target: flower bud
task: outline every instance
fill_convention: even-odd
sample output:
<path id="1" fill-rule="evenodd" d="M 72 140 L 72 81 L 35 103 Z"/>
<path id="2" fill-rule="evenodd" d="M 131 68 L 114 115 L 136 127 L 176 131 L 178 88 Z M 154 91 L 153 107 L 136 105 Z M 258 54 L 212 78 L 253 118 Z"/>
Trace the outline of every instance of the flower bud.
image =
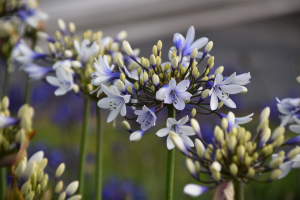
<path id="1" fill-rule="evenodd" d="M 174 57 L 171 61 L 171 65 L 173 70 L 174 70 L 178 67 L 178 63 L 179 61 L 177 57 Z"/>
<path id="2" fill-rule="evenodd" d="M 160 51 L 161 51 L 162 47 L 162 45 L 163 45 L 161 40 L 160 39 L 157 43 L 157 50 Z"/>
<path id="3" fill-rule="evenodd" d="M 156 64 L 157 66 L 161 65 L 161 57 L 157 56 L 156 59 Z"/>
<path id="4" fill-rule="evenodd" d="M 190 120 L 190 123 L 196 134 L 201 138 L 202 138 L 202 136 L 199 123 L 193 118 Z"/>
<path id="5" fill-rule="evenodd" d="M 300 147 L 298 146 L 296 146 L 296 147 L 289 151 L 288 155 L 287 153 L 287 157 L 290 161 L 291 160 L 295 157 L 300 153 Z"/>
<path id="6" fill-rule="evenodd" d="M 29 181 L 28 181 L 22 185 L 20 191 L 22 195 L 24 195 L 28 193 L 28 191 L 30 191 L 32 187 Z"/>
<path id="7" fill-rule="evenodd" d="M 89 83 L 87 86 L 87 89 L 89 93 L 93 91 L 93 89 L 94 89 L 92 84 Z"/>
<path id="8" fill-rule="evenodd" d="M 194 107 L 191 112 L 191 117 L 195 117 L 195 116 L 197 113 L 196 109 Z"/>
<path id="9" fill-rule="evenodd" d="M 58 200 L 65 200 L 66 196 L 66 192 L 63 192 L 59 195 Z"/>
<path id="10" fill-rule="evenodd" d="M 22 174 L 26 166 L 26 165 L 25 161 L 22 161 L 18 163 L 18 165 L 15 170 L 15 174 L 17 178 L 21 178 L 20 177 Z"/>
<path id="11" fill-rule="evenodd" d="M 208 52 L 206 53 L 210 52 L 213 46 L 213 43 L 214 42 L 210 41 L 206 44 L 205 48 L 205 52 Z"/>
<path id="12" fill-rule="evenodd" d="M 269 178 L 270 181 L 273 181 L 278 179 L 282 172 L 280 169 L 276 169 L 272 171 Z"/>
<path id="13" fill-rule="evenodd" d="M 66 34 L 66 26 L 64 20 L 60 19 L 58 19 L 58 26 L 62 33 L 65 34 Z"/>
<path id="14" fill-rule="evenodd" d="M 201 172 L 201 166 L 199 161 L 195 161 L 194 165 L 195 165 L 196 172 L 199 173 Z"/>
<path id="15" fill-rule="evenodd" d="M 269 165 L 268 166 L 272 169 L 278 168 L 283 161 L 283 157 L 278 157 L 270 161 Z"/>
<path id="16" fill-rule="evenodd" d="M 71 64 L 73 68 L 81 68 L 82 66 L 80 61 L 74 60 L 76 61 L 72 61 Z"/>
<path id="17" fill-rule="evenodd" d="M 207 98 L 209 94 L 210 89 L 209 91 L 209 89 L 206 89 L 202 92 L 201 97 L 203 100 Z"/>
<path id="18" fill-rule="evenodd" d="M 276 128 L 273 132 L 271 136 L 270 140 L 273 141 L 280 137 L 280 136 L 284 134 L 285 130 L 285 128 L 281 126 L 280 126 Z"/>
<path id="19" fill-rule="evenodd" d="M 158 75 L 157 74 L 153 74 L 152 78 L 152 82 L 155 87 L 158 88 L 160 80 L 159 79 Z"/>
<path id="20" fill-rule="evenodd" d="M 223 102 L 221 100 L 218 104 L 217 110 L 218 109 L 219 109 L 223 106 Z"/>
<path id="21" fill-rule="evenodd" d="M 157 46 L 155 44 L 152 49 L 152 51 L 153 55 L 157 56 Z"/>
<path id="22" fill-rule="evenodd" d="M 219 66 L 215 71 L 214 73 L 215 75 L 220 74 L 222 74 L 224 70 L 224 66 Z"/>
<path id="23" fill-rule="evenodd" d="M 63 181 L 59 181 L 56 186 L 55 188 L 55 192 L 56 194 L 60 193 L 63 187 Z"/>
<path id="24" fill-rule="evenodd" d="M 134 85 L 135 90 L 138 91 L 139 90 L 139 86 L 138 82 L 135 82 Z"/>
<path id="25" fill-rule="evenodd" d="M 223 130 L 227 130 L 228 126 L 228 122 L 227 118 L 223 117 L 225 118 L 222 118 L 221 122 L 221 126 Z"/>
<path id="26" fill-rule="evenodd" d="M 124 40 L 127 36 L 127 32 L 123 30 L 124 31 L 119 32 L 115 39 L 116 42 Z"/>
<path id="27" fill-rule="evenodd" d="M 51 54 L 55 54 L 56 53 L 56 49 L 54 44 L 52 43 L 48 43 L 48 48 L 51 53 Z"/>
<path id="28" fill-rule="evenodd" d="M 47 158 L 43 158 L 42 160 L 37 163 L 37 165 L 40 169 L 45 170 L 43 169 L 47 166 L 48 160 Z"/>
<path id="29" fill-rule="evenodd" d="M 124 120 L 122 123 L 123 128 L 129 132 L 132 133 L 133 132 L 131 128 L 129 123 L 128 122 Z"/>
<path id="30" fill-rule="evenodd" d="M 247 177 L 248 177 L 252 178 L 255 174 L 255 172 L 254 168 L 250 167 L 249 169 L 248 167 Z"/>
<path id="31" fill-rule="evenodd" d="M 72 51 L 68 50 L 65 50 L 64 55 L 66 58 L 71 58 L 73 55 Z"/>
<path id="32" fill-rule="evenodd" d="M 78 93 L 80 89 L 78 85 L 76 84 L 73 85 L 73 90 L 76 95 Z"/>
<path id="33" fill-rule="evenodd" d="M 7 110 L 9 107 L 9 99 L 6 95 L 2 100 L 2 110 Z"/>
<path id="34" fill-rule="evenodd" d="M 146 72 L 143 73 L 143 78 L 144 84 L 146 84 L 148 80 L 148 73 Z"/>
<path id="35" fill-rule="evenodd" d="M 264 108 L 260 115 L 260 121 L 261 121 L 266 118 L 269 118 L 270 113 L 270 109 L 271 108 L 268 107 Z"/>
<path id="36" fill-rule="evenodd" d="M 127 92 L 130 93 L 132 93 L 132 86 L 130 84 L 127 88 Z"/>
<path id="37" fill-rule="evenodd" d="M 203 158 L 203 156 L 205 152 L 205 148 L 202 142 L 197 138 L 195 140 L 195 145 L 197 153 L 200 158 Z"/>
<path id="38" fill-rule="evenodd" d="M 63 173 L 65 169 L 65 164 L 63 163 L 61 163 L 58 167 L 55 174 L 55 178 L 59 178 Z"/>
<path id="39" fill-rule="evenodd" d="M 184 155 L 189 156 L 189 153 L 186 146 L 183 141 L 179 135 L 172 131 L 171 132 L 170 130 L 169 135 L 174 144 Z"/>
<path id="40" fill-rule="evenodd" d="M 78 181 L 74 181 L 68 185 L 65 191 L 66 192 L 66 196 L 68 196 L 68 197 L 73 195 L 77 190 L 79 185 L 79 182 Z"/>
<path id="41" fill-rule="evenodd" d="M 212 178 L 217 181 L 219 181 L 221 179 L 221 175 L 220 172 L 212 172 Z"/>
<path id="42" fill-rule="evenodd" d="M 25 200 L 32 200 L 34 198 L 35 192 L 33 191 L 31 191 L 25 196 Z"/>
<path id="43" fill-rule="evenodd" d="M 210 166 L 210 170 L 213 172 L 220 172 L 222 167 L 220 163 L 216 161 L 214 161 Z"/>
<path id="44" fill-rule="evenodd" d="M 120 76 L 120 80 L 124 83 L 125 83 L 126 77 L 124 73 L 121 73 Z"/>
<path id="45" fill-rule="evenodd" d="M 212 56 L 208 59 L 207 63 L 209 66 L 214 63 L 214 56 Z M 211 69 L 211 68 L 210 67 L 210 69 Z"/>
<path id="46" fill-rule="evenodd" d="M 188 170 L 195 179 L 198 179 L 198 175 L 196 169 L 196 168 L 191 158 L 186 158 L 186 165 L 188 169 Z"/>
<path id="47" fill-rule="evenodd" d="M 153 53 L 150 57 L 150 61 L 151 65 L 155 68 L 157 66 L 156 63 L 156 59 L 154 54 Z"/>
<path id="48" fill-rule="evenodd" d="M 41 182 L 41 189 L 45 189 L 48 183 L 49 177 L 48 173 L 47 175 L 46 173 L 43 177 L 42 181 Z"/>
<path id="49" fill-rule="evenodd" d="M 195 47 L 191 54 L 191 59 L 195 59 L 198 53 L 198 49 L 196 48 Z"/>
<path id="50" fill-rule="evenodd" d="M 296 79 L 299 84 L 300 82 L 300 77 L 299 75 Z"/>
<path id="51" fill-rule="evenodd" d="M 244 89 L 238 94 L 244 94 L 248 92 L 248 89 L 246 87 L 242 86 L 240 86 Z"/>
<path id="52" fill-rule="evenodd" d="M 196 68 L 195 66 L 192 70 L 192 76 L 195 77 L 196 77 L 196 76 L 198 72 L 197 66 Z"/>
<path id="53" fill-rule="evenodd" d="M 207 68 L 206 67 L 203 71 L 203 76 L 207 76 L 208 75 L 210 70 Z"/>
<path id="54" fill-rule="evenodd" d="M 238 172 L 238 168 L 236 164 L 234 163 L 232 163 L 229 168 L 230 168 L 230 173 L 234 176 L 236 176 Z"/>
<path id="55" fill-rule="evenodd" d="M 119 90 L 123 93 L 127 92 L 125 91 L 125 87 L 124 83 L 120 80 L 117 81 L 117 86 Z"/>
<path id="56" fill-rule="evenodd" d="M 74 23 L 72 22 L 70 22 L 69 25 L 69 30 L 72 34 L 76 31 L 76 27 Z"/>
<path id="57" fill-rule="evenodd" d="M 82 199 L 82 195 L 78 194 L 76 195 L 75 195 L 67 199 L 68 200 L 81 200 Z"/>
<path id="58" fill-rule="evenodd" d="M 237 149 L 237 154 L 240 159 L 240 160 L 244 158 L 246 149 L 245 148 L 243 145 L 239 145 Z"/>
<path id="59" fill-rule="evenodd" d="M 129 43 L 125 40 L 124 39 L 123 44 L 124 49 L 128 56 L 132 56 L 135 57 L 133 53 L 133 51 Z"/>

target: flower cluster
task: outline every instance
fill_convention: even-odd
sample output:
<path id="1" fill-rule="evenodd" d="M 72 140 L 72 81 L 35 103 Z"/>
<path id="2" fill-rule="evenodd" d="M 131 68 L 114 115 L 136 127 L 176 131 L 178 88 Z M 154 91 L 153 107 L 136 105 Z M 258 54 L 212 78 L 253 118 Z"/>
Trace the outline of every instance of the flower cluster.
<path id="1" fill-rule="evenodd" d="M 251 181 L 262 182 L 269 182 L 286 176 L 294 163 L 300 159 L 300 148 L 296 146 L 286 153 L 281 150 L 276 154 L 272 154 L 284 145 L 292 145 L 292 139 L 285 142 L 284 137 L 285 128 L 281 126 L 277 127 L 272 133 L 269 127 L 269 120 L 270 110 L 268 106 L 261 112 L 260 119 L 256 134 L 253 135 L 243 127 L 237 127 L 235 117 L 233 113 L 229 112 L 226 118 L 222 118 L 221 127 L 216 126 L 213 133 L 213 144 L 208 144 L 203 140 L 199 124 L 195 119 L 191 119 L 191 124 L 197 135 L 195 142 L 195 150 L 191 149 L 189 144 L 184 141 L 176 134 L 171 130 L 169 134 L 173 142 L 176 146 L 186 157 L 186 164 L 189 171 L 194 178 L 201 183 L 220 185 L 225 182 L 232 181 L 242 181 L 247 184 Z M 184 189 L 185 193 L 192 196 L 198 196 L 209 189 L 215 187 L 207 187 L 195 184 L 187 184 Z M 267 180 L 261 180 L 260 175 L 269 172 L 271 173 Z M 200 174 L 208 174 L 212 180 L 207 181 L 202 178 Z M 271 156 L 272 158 L 268 163 L 268 160 Z"/>
<path id="2" fill-rule="evenodd" d="M 9 166 L 13 164 L 7 159 L 10 155 L 18 152 L 25 141 L 32 133 L 32 118 L 34 114 L 34 109 L 27 104 L 25 104 L 19 109 L 17 117 L 11 117 L 9 109 L 9 101 L 8 97 L 4 97 L 0 105 L 0 166 Z"/>
<path id="3" fill-rule="evenodd" d="M 89 94 L 99 90 L 96 96 L 99 96 L 102 91 L 99 86 L 102 84 L 109 84 L 119 78 L 120 73 L 114 73 L 114 67 L 109 67 L 109 64 L 116 63 L 119 57 L 130 66 L 131 62 L 119 51 L 120 47 L 120 43 L 128 34 L 124 31 L 120 32 L 115 38 L 109 37 L 102 37 L 102 32 L 100 31 L 94 33 L 90 30 L 86 31 L 81 39 L 75 35 L 76 27 L 74 23 L 70 22 L 67 30 L 65 22 L 61 19 L 58 20 L 59 31 L 58 29 L 55 33 L 55 37 L 52 37 L 48 34 L 44 32 L 38 32 L 37 34 L 38 38 L 48 41 L 49 53 L 35 51 L 28 47 L 22 40 L 18 48 L 20 53 L 16 60 L 23 64 L 21 68 L 27 73 L 32 80 L 46 79 L 48 83 L 58 88 L 55 92 L 55 96 L 63 95 L 72 90 L 76 93 L 82 92 L 80 93 L 94 99 L 97 97 Z M 51 63 L 53 67 L 44 67 L 34 63 L 39 60 L 39 61 L 43 60 L 46 66 L 47 66 L 47 63 Z M 97 60 L 93 65 L 94 57 L 99 57 L 99 63 Z M 55 73 L 56 76 L 46 76 L 50 73 Z M 113 74 L 109 78 L 106 77 L 107 74 Z M 94 66 L 95 70 L 93 73 L 93 66 Z"/>
<path id="4" fill-rule="evenodd" d="M 28 160 L 26 155 L 20 160 L 15 169 L 13 179 L 10 186 L 12 188 L 17 187 L 19 192 L 18 193 L 24 197 L 24 199 L 32 200 L 35 199 L 42 199 L 43 195 L 56 184 L 54 190 L 53 199 L 56 198 L 59 200 L 71 199 L 74 200 L 80 200 L 82 195 L 74 195 L 77 190 L 79 184 L 78 180 L 71 183 L 64 189 L 63 185 L 63 181 L 59 180 L 65 169 L 65 164 L 61 163 L 56 170 L 54 179 L 51 181 L 49 181 L 49 175 L 44 172 L 48 162 L 48 158 L 44 158 L 44 151 L 39 151 L 31 156 Z M 7 196 L 9 196 L 11 191 L 9 189 L 6 193 Z"/>
<path id="5" fill-rule="evenodd" d="M 220 66 L 211 74 L 214 63 L 214 57 L 209 55 L 213 45 L 212 41 L 208 42 L 208 39 L 204 37 L 194 41 L 195 37 L 195 32 L 194 27 L 190 27 L 185 38 L 179 33 L 174 34 L 173 42 L 174 46 L 168 51 L 169 61 L 163 62 L 161 57 L 162 53 L 162 42 L 158 41 L 157 45 L 153 46 L 152 53 L 149 59 L 143 57 L 138 58 L 127 41 L 122 42 L 125 51 L 132 62 L 136 63 L 134 70 L 126 66 L 121 58 L 118 58 L 118 63 L 119 73 L 114 71 L 114 65 L 110 65 L 106 57 L 99 57 L 99 60 L 94 62 L 94 67 L 97 71 L 92 74 L 92 85 L 100 85 L 98 94 L 103 91 L 107 97 L 102 99 L 98 102 L 98 107 L 111 110 L 106 122 L 111 122 L 116 118 L 118 114 L 127 118 L 127 110 L 126 106 L 131 106 L 135 111 L 136 117 L 129 117 L 137 120 L 140 125 L 140 130 L 132 131 L 128 122 L 124 120 L 123 125 L 131 134 L 130 141 L 139 141 L 147 130 L 156 125 L 157 114 L 161 112 L 165 106 L 175 110 L 177 114 L 181 115 L 184 110 L 190 111 L 188 105 L 199 108 L 196 114 L 219 114 L 216 110 L 225 105 L 231 108 L 236 108 L 236 105 L 228 95 L 248 92 L 244 85 L 249 84 L 250 73 L 238 75 L 235 73 L 228 77 L 222 75 L 224 67 Z M 167 120 L 167 128 L 157 132 L 158 136 L 162 137 L 167 135 L 170 129 L 181 135 L 191 147 L 194 143 L 187 137 L 194 134 L 184 124 L 188 122 L 188 118 L 184 117 L 183 119 L 177 122 L 175 118 Z M 202 72 L 198 71 L 201 62 L 208 57 L 207 63 Z M 171 140 L 167 138 L 167 145 L 170 150 L 174 147 Z M 204 47 L 203 52 L 198 51 Z"/>

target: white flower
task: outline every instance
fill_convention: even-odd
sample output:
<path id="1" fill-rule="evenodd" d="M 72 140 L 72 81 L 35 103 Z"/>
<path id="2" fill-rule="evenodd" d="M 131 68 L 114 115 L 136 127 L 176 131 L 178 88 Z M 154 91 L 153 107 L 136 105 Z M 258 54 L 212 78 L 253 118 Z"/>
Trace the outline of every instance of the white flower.
<path id="1" fill-rule="evenodd" d="M 245 124 L 253 120 L 252 119 L 251 117 L 255 114 L 253 113 L 248 115 L 244 117 L 235 117 L 234 113 L 233 112 L 229 112 L 228 115 L 222 114 L 224 113 L 219 113 L 219 116 L 222 118 L 227 118 L 228 122 L 228 132 L 230 132 L 233 127 L 239 127 L 240 124 Z"/>
<path id="2" fill-rule="evenodd" d="M 292 160 L 285 162 L 281 164 L 280 163 L 279 169 L 281 169 L 282 173 L 280 175 L 278 179 L 281 179 L 287 176 L 288 173 L 294 168 L 300 168 L 300 154 L 299 154 L 292 159 Z M 278 154 L 273 154 L 272 157 L 272 159 L 276 159 L 278 156 Z M 285 157 L 282 158 L 285 159 Z"/>
<path id="3" fill-rule="evenodd" d="M 42 67 L 32 63 L 26 63 L 20 67 L 20 71 L 21 69 L 25 71 L 31 79 L 31 81 L 39 80 L 45 77 L 49 72 L 53 71 L 53 69 L 48 67 Z"/>
<path id="4" fill-rule="evenodd" d="M 91 84 L 95 86 L 99 86 L 96 90 L 92 91 L 91 94 L 98 90 L 97 95 L 98 96 L 103 92 L 101 88 L 101 84 L 108 86 L 115 80 L 120 78 L 120 73 L 116 72 L 113 72 L 114 66 L 113 64 L 110 68 L 105 54 L 103 57 L 100 55 L 97 62 L 97 60 L 95 57 L 95 61 L 93 65 L 96 71 L 91 74 Z"/>
<path id="5" fill-rule="evenodd" d="M 195 133 L 192 127 L 185 125 L 184 124 L 190 119 L 188 118 L 190 117 L 186 116 L 184 117 L 178 121 L 176 119 L 172 118 L 168 118 L 167 123 L 167 127 L 159 130 L 156 134 L 160 137 L 164 137 L 164 136 L 168 135 L 167 142 L 167 147 L 169 150 L 174 148 L 175 146 L 169 135 L 169 132 L 172 131 L 178 134 L 188 146 L 193 147 L 194 145 L 193 141 L 187 136 L 191 136 L 196 134 Z"/>
<path id="6" fill-rule="evenodd" d="M 66 72 L 62 67 L 61 69 L 60 67 L 56 69 L 56 77 L 48 76 L 46 78 L 47 82 L 52 85 L 58 87 L 60 87 L 59 88 L 55 90 L 55 95 L 58 96 L 66 94 L 69 91 L 73 89 L 73 85 L 74 85 L 72 73 L 68 72 Z"/>
<path id="7" fill-rule="evenodd" d="M 42 53 L 38 53 L 30 49 L 23 40 L 20 40 L 19 49 L 22 55 L 23 56 L 19 56 L 15 59 L 19 62 L 25 64 L 23 63 L 28 63 L 32 62 L 32 61 L 37 59 L 41 59 L 45 58 L 46 54 Z"/>
<path id="8" fill-rule="evenodd" d="M 19 122 L 19 120 L 14 118 L 1 115 L 0 116 L 0 127 L 1 129 L 11 125 L 15 124 Z"/>
<path id="9" fill-rule="evenodd" d="M 174 107 L 178 110 L 182 110 L 185 108 L 185 104 L 184 100 L 186 100 L 190 99 L 192 95 L 188 92 L 186 92 L 186 91 L 189 86 L 189 80 L 184 80 L 178 83 L 176 87 L 176 83 L 175 79 L 172 78 L 169 82 L 167 89 L 165 86 L 160 89 L 156 94 L 156 99 L 164 99 L 164 103 L 169 104 L 173 104 Z"/>
<path id="10" fill-rule="evenodd" d="M 289 128 L 291 131 L 299 134 L 300 132 L 300 120 L 296 117 L 294 116 L 293 118 L 294 120 L 297 124 L 290 125 Z"/>
<path id="11" fill-rule="evenodd" d="M 281 117 L 280 115 L 281 121 L 281 125 L 279 126 L 284 126 L 290 123 L 294 122 L 294 120 L 293 116 L 296 115 L 297 112 L 300 111 L 300 98 L 286 98 L 281 100 L 281 101 L 277 98 L 276 98 L 278 103 L 277 106 L 279 113 L 280 111 Z"/>
<path id="12" fill-rule="evenodd" d="M 106 109 L 110 109 L 111 111 L 108 117 L 107 121 L 108 123 L 112 121 L 116 118 L 119 113 L 122 115 L 120 116 L 125 116 L 126 114 L 126 102 L 127 104 L 130 100 L 130 95 L 121 95 L 117 88 L 115 86 L 111 86 L 111 88 L 109 88 L 106 86 L 102 84 L 101 87 L 103 91 L 108 97 L 102 99 L 97 103 L 98 107 Z"/>
<path id="13" fill-rule="evenodd" d="M 206 187 L 196 184 L 187 184 L 184 188 L 184 193 L 192 197 L 197 197 L 204 193 L 205 192 L 210 188 Z"/>
<path id="14" fill-rule="evenodd" d="M 155 123 L 157 118 L 155 114 L 155 108 L 151 107 L 153 108 L 150 109 L 144 105 L 142 109 L 143 110 L 135 110 L 134 114 L 138 115 L 137 122 L 141 124 L 141 129 L 144 131 L 148 129 L 153 126 L 155 126 Z"/>
<path id="15" fill-rule="evenodd" d="M 89 58 L 95 54 L 96 54 L 99 49 L 99 47 L 96 41 L 94 41 L 91 45 L 90 42 L 88 39 L 84 39 L 81 44 L 81 47 L 76 39 L 74 42 L 74 46 L 80 58 L 80 60 L 83 64 L 83 65 L 87 62 Z"/>
<path id="16" fill-rule="evenodd" d="M 212 88 L 209 93 L 209 94 L 211 97 L 210 105 L 211 109 L 212 110 L 216 110 L 218 106 L 218 98 L 227 106 L 231 108 L 236 108 L 236 104 L 229 98 L 228 94 L 235 94 L 239 93 L 243 91 L 243 86 L 242 86 L 235 84 L 231 84 L 231 81 L 235 79 L 236 75 L 236 73 L 233 73 L 230 77 L 223 81 L 223 77 L 222 74 L 217 74 L 215 78 L 213 87 Z"/>

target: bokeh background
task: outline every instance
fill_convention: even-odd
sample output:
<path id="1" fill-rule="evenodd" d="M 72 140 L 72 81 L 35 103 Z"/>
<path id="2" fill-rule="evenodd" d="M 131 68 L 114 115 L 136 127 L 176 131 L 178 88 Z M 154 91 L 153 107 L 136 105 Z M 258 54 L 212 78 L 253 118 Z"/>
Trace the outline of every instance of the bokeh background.
<path id="1" fill-rule="evenodd" d="M 206 36 L 215 43 L 211 54 L 215 56 L 215 66 L 225 66 L 224 76 L 229 76 L 234 72 L 241 73 L 250 72 L 252 77 L 246 94 L 232 96 L 238 107 L 234 112 L 239 117 L 255 112 L 252 123 L 245 126 L 254 133 L 260 110 L 267 106 L 271 106 L 271 123 L 273 128 L 280 124 L 275 98 L 300 97 L 300 87 L 295 78 L 300 75 L 300 0 L 246 0 L 242 1 L 228 0 L 192 0 L 188 1 L 176 0 L 100 0 L 40 0 L 41 8 L 51 16 L 46 25 L 46 32 L 53 34 L 57 27 L 57 20 L 61 18 L 68 22 L 75 22 L 77 29 L 77 33 L 81 34 L 88 29 L 97 30 L 102 30 L 105 36 L 109 35 L 113 36 L 125 29 L 128 33 L 128 40 L 133 48 L 140 48 L 141 52 L 140 56 L 149 57 L 152 51 L 152 46 L 160 39 L 163 43 L 163 58 L 167 60 L 167 51 L 172 45 L 173 34 L 177 32 L 185 35 L 188 28 L 192 25 L 196 28 L 196 38 Z M 154 134 L 161 127 L 165 126 L 165 120 L 159 120 L 156 127 L 147 132 L 139 142 L 129 142 L 129 134 L 121 128 L 122 117 L 118 118 L 115 123 L 106 124 L 107 111 L 103 111 L 104 141 L 104 189 L 103 196 L 105 200 L 157 200 L 164 199 L 167 149 L 165 143 L 165 138 L 159 138 Z M 32 87 L 31 103 L 37 112 L 34 121 L 34 127 L 37 133 L 33 139 L 28 151 L 32 154 L 39 150 L 44 150 L 50 162 L 49 173 L 53 173 L 60 162 L 66 162 L 67 172 L 64 176 L 66 182 L 72 181 L 77 174 L 77 169 L 83 100 L 71 93 L 61 97 L 54 97 L 54 88 L 42 82 L 35 82 Z M 300 199 L 300 170 L 293 170 L 287 177 L 267 185 L 256 183 L 252 183 L 246 186 L 246 200 L 254 199 L 269 200 L 287 200 Z M 92 105 L 88 142 L 88 153 L 86 161 L 86 192 L 84 200 L 93 199 L 94 189 L 93 177 L 94 173 L 95 135 L 96 130 L 95 105 Z M 191 199 L 183 194 L 183 188 L 185 184 L 195 182 L 186 169 L 184 157 L 177 150 L 175 169 L 174 200 Z M 24 73 L 17 70 L 12 74 L 10 82 L 10 91 L 11 109 L 18 109 L 23 102 L 25 91 L 24 82 L 26 78 Z M 209 137 L 213 130 L 213 126 L 219 125 L 220 121 L 217 116 L 199 117 L 202 132 Z M 209 191 L 197 199 L 212 199 L 213 191 Z M 228 109 L 224 107 L 220 112 L 227 113 Z M 160 119 L 167 118 L 161 114 Z"/>

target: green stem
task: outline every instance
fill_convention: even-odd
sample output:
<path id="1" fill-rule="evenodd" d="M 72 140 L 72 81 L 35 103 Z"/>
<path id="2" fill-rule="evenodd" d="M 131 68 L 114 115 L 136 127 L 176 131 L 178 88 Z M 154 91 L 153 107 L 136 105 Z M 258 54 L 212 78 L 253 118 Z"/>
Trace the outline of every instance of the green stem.
<path id="1" fill-rule="evenodd" d="M 103 155 L 102 157 L 103 151 L 103 131 L 101 119 L 101 108 L 100 108 L 96 105 L 97 107 L 97 111 L 96 109 L 97 115 L 97 129 L 96 148 L 96 178 L 95 187 L 96 185 L 95 192 L 95 200 L 101 200 L 102 198 L 102 178 L 103 162 L 102 164 Z"/>
<path id="2" fill-rule="evenodd" d="M 175 148 L 171 149 L 173 150 L 168 150 L 167 159 L 167 169 L 166 186 L 166 200 L 172 200 L 173 198 L 173 190 L 174 174 L 174 170 L 175 152 Z M 172 106 L 168 106 L 168 117 L 171 117 L 176 118 L 176 113 Z"/>
<path id="3" fill-rule="evenodd" d="M 78 171 L 78 176 L 79 186 L 78 193 L 84 196 L 84 168 L 86 152 L 86 144 L 88 125 L 89 116 L 90 100 L 87 98 L 85 98 L 84 101 L 84 111 L 83 120 L 81 137 L 80 144 L 80 153 Z"/>
<path id="4" fill-rule="evenodd" d="M 0 183 L 0 199 L 3 199 L 6 187 L 6 175 L 5 168 L 0 168 L 0 180 L 1 178 Z"/>
<path id="5" fill-rule="evenodd" d="M 236 200 L 244 200 L 244 183 L 241 181 L 235 181 L 234 189 L 235 193 L 234 198 Z"/>

